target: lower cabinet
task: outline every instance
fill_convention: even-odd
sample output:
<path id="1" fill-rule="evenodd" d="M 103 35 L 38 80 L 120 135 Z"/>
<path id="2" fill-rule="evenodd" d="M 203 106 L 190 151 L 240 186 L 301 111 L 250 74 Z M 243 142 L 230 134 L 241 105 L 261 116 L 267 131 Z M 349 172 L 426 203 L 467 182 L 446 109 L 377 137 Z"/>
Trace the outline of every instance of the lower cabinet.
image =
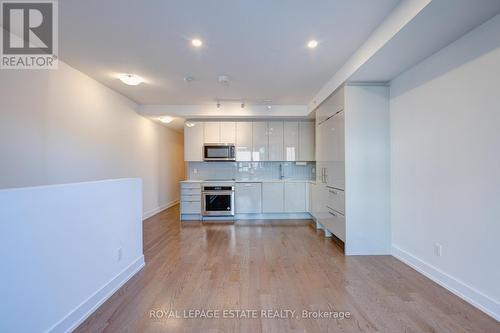
<path id="1" fill-rule="evenodd" d="M 307 211 L 306 186 L 307 183 L 303 182 L 304 183 L 298 182 L 290 182 L 284 184 L 284 211 L 287 213 L 301 213 Z"/>
<path id="2" fill-rule="evenodd" d="M 346 237 L 345 198 L 344 191 L 324 185 L 326 184 L 317 183 L 311 186 L 311 214 L 317 222 L 323 226 L 328 231 L 340 239 L 345 242 Z"/>
<path id="3" fill-rule="evenodd" d="M 235 201 L 236 213 L 244 213 L 248 214 L 255 213 L 306 213 L 309 207 L 308 186 L 308 182 L 265 182 L 261 183 L 237 183 L 235 190 Z"/>
<path id="4" fill-rule="evenodd" d="M 328 217 L 322 220 L 323 226 L 338 238 L 345 242 L 345 216 L 335 210 L 329 209 L 328 212 Z"/>
<path id="5" fill-rule="evenodd" d="M 182 214 L 201 214 L 201 185 L 198 183 L 181 183 L 181 205 L 180 209 Z"/>
<path id="6" fill-rule="evenodd" d="M 263 202 L 262 207 L 263 209 L 263 213 L 280 213 L 284 212 L 284 184 L 279 182 L 266 182 L 262 184 L 262 198 Z"/>
<path id="7" fill-rule="evenodd" d="M 235 210 L 237 214 L 243 214 L 262 213 L 262 183 L 236 183 L 235 188 Z"/>
<path id="8" fill-rule="evenodd" d="M 191 201 L 183 200 L 181 203 L 181 214 L 201 214 L 201 202 L 199 201 Z"/>
<path id="9" fill-rule="evenodd" d="M 342 214 L 345 214 L 345 191 L 341 190 L 327 186 L 328 195 L 327 200 L 327 207 Z"/>

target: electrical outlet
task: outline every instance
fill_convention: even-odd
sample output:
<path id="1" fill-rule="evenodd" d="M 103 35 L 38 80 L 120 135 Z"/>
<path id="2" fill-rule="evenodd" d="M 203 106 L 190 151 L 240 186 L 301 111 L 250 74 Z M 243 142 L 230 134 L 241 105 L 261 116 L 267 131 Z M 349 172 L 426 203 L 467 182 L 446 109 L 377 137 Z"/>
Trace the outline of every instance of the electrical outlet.
<path id="1" fill-rule="evenodd" d="M 120 248 L 122 247 L 118 248 L 117 253 L 117 261 L 121 261 L 122 259 L 122 248 Z"/>
<path id="2" fill-rule="evenodd" d="M 194 174 L 197 174 L 198 173 L 198 169 L 196 168 L 194 168 L 193 171 Z"/>
<path id="3" fill-rule="evenodd" d="M 442 245 L 438 243 L 435 243 L 434 248 L 435 257 L 436 256 L 441 257 L 442 255 Z"/>

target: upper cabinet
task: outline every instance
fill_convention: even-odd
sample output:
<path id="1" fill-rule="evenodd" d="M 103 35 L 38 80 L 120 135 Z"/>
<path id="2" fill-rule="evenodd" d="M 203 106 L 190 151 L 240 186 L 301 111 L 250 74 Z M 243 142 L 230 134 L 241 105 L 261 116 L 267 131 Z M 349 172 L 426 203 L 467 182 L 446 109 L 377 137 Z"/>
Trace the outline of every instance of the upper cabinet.
<path id="1" fill-rule="evenodd" d="M 284 155 L 286 161 L 297 161 L 299 157 L 299 122 L 295 121 L 284 121 L 284 151 L 285 157 Z"/>
<path id="2" fill-rule="evenodd" d="M 218 143 L 227 143 L 236 144 L 236 122 L 219 122 L 211 121 L 209 122 L 205 122 L 204 136 L 204 143 L 211 143 L 209 144 Z"/>
<path id="3" fill-rule="evenodd" d="M 205 122 L 204 124 L 205 128 L 204 133 L 204 143 L 209 143 L 211 144 L 216 143 L 220 143 L 220 122 Z"/>
<path id="4" fill-rule="evenodd" d="M 315 123 L 311 121 L 300 121 L 299 124 L 299 149 L 298 147 L 299 154 L 298 161 L 315 161 Z"/>
<path id="5" fill-rule="evenodd" d="M 219 143 L 228 143 L 235 144 L 236 142 L 236 122 L 231 122 L 227 121 L 229 122 L 220 122 L 220 138 Z"/>
<path id="6" fill-rule="evenodd" d="M 289 121 L 273 120 L 271 121 L 187 121 L 185 127 L 185 161 L 203 161 L 202 151 L 204 143 L 227 143 L 236 145 L 236 161 L 315 161 L 315 130 L 314 123 L 310 121 Z"/>
<path id="7" fill-rule="evenodd" d="M 252 149 L 253 145 L 252 140 L 252 121 L 242 121 L 240 122 L 236 122 L 236 161 L 252 161 Z"/>
<path id="8" fill-rule="evenodd" d="M 268 146 L 269 154 L 269 161 L 283 161 L 284 157 L 284 135 L 283 131 L 284 129 L 284 125 L 283 121 L 268 121 L 268 140 L 269 148 Z"/>
<path id="9" fill-rule="evenodd" d="M 204 123 L 202 122 L 186 121 L 184 128 L 184 157 L 185 161 L 202 161 L 203 159 L 202 153 L 204 141 Z"/>
<path id="10" fill-rule="evenodd" d="M 252 161 L 269 161 L 268 148 L 268 123 L 265 121 L 258 121 L 253 122 L 253 126 L 252 133 L 253 138 L 252 140 L 253 144 Z"/>

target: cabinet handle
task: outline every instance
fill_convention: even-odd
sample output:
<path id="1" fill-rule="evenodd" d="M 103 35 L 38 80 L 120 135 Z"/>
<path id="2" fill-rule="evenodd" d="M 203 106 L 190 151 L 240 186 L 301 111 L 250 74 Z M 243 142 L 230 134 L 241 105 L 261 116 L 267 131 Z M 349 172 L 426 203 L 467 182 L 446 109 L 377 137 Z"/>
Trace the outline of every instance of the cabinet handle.
<path id="1" fill-rule="evenodd" d="M 329 212 L 329 214 L 335 217 L 337 217 L 337 215 L 335 213 L 331 212 Z"/>

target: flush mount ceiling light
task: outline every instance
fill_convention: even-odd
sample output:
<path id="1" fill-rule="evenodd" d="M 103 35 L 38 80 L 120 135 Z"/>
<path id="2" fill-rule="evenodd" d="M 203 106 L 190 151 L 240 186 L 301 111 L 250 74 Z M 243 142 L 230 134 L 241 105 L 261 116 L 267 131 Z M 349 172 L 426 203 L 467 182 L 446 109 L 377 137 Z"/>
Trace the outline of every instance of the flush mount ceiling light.
<path id="1" fill-rule="evenodd" d="M 195 38 L 191 40 L 191 43 L 193 46 L 198 48 L 202 46 L 203 44 L 202 40 L 197 38 Z"/>
<path id="2" fill-rule="evenodd" d="M 137 75 L 133 74 L 129 74 L 123 73 L 125 74 L 119 74 L 118 77 L 123 83 L 128 85 L 135 86 L 140 84 L 140 83 L 144 82 L 144 79 Z"/>
<path id="3" fill-rule="evenodd" d="M 225 86 L 229 85 L 229 81 L 230 81 L 229 77 L 226 75 L 219 75 L 217 78 L 218 82 L 222 85 Z"/>
<path id="4" fill-rule="evenodd" d="M 307 47 L 311 49 L 313 49 L 317 47 L 318 46 L 318 42 L 315 40 L 311 40 L 307 43 Z"/>
<path id="5" fill-rule="evenodd" d="M 161 122 L 167 124 L 173 121 L 174 119 L 173 117 L 169 116 L 163 116 L 158 118 Z"/>

